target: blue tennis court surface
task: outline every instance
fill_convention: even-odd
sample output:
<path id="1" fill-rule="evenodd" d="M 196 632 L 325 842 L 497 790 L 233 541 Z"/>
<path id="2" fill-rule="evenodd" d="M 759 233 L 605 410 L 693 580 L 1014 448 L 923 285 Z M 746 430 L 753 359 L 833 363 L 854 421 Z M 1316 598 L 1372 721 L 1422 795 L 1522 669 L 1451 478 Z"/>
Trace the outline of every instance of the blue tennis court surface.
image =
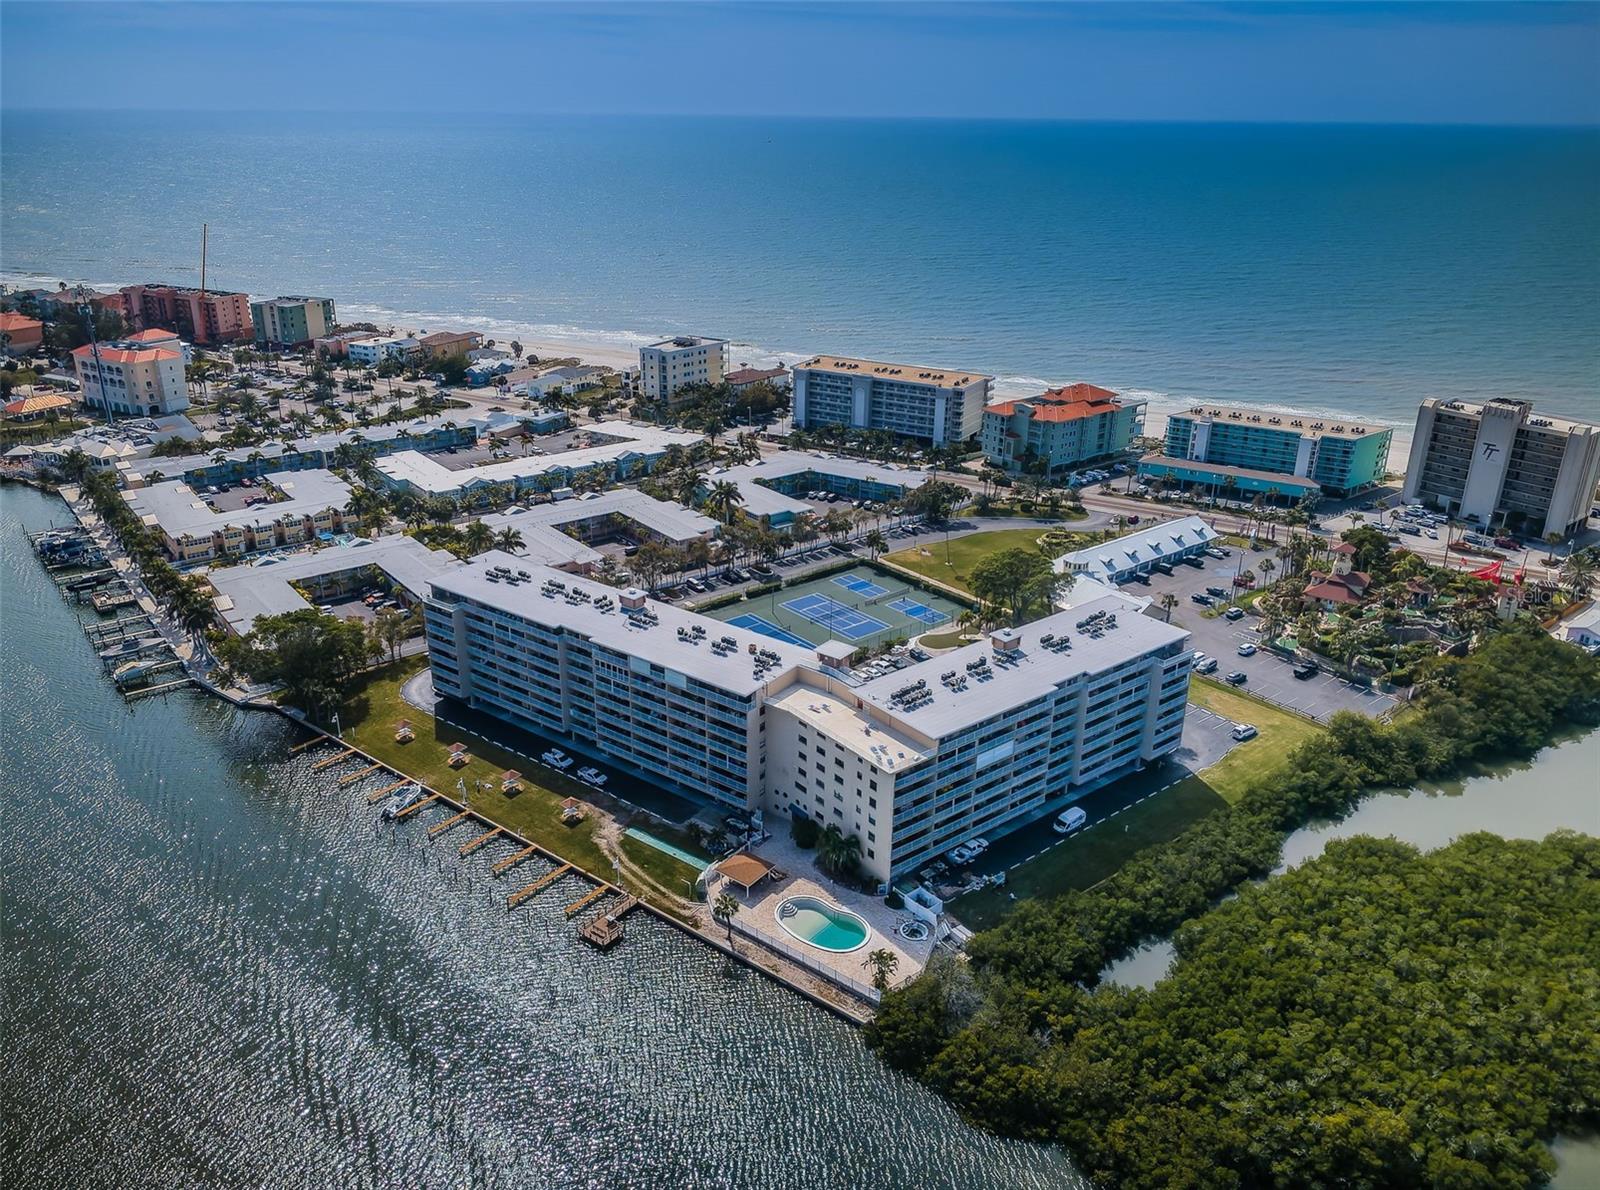
<path id="1" fill-rule="evenodd" d="M 888 589 L 861 577 L 850 575 L 841 575 L 832 579 L 834 583 L 843 587 L 855 594 L 870 598 L 876 598 L 887 593 Z"/>
<path id="2" fill-rule="evenodd" d="M 943 623 L 949 618 L 944 614 L 917 601 L 905 597 L 901 597 L 885 604 L 884 606 L 930 626 Z"/>
<path id="3" fill-rule="evenodd" d="M 744 613 L 728 621 L 729 625 L 753 631 L 787 643 L 810 647 L 811 642 L 772 623 L 753 613 Z"/>
<path id="4" fill-rule="evenodd" d="M 781 604 L 784 608 L 850 640 L 858 640 L 890 627 L 883 622 L 844 605 L 823 594 L 812 592 Z"/>

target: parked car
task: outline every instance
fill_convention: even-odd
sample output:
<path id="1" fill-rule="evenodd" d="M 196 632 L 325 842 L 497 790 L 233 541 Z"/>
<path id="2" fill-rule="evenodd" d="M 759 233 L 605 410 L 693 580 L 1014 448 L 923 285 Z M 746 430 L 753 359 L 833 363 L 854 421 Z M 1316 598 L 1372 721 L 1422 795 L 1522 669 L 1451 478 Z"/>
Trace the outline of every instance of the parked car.
<path id="1" fill-rule="evenodd" d="M 1247 642 L 1238 646 L 1237 652 L 1239 656 L 1247 657 L 1255 655 L 1258 650 L 1254 643 Z"/>
<path id="2" fill-rule="evenodd" d="M 1219 586 L 1209 586 L 1205 588 L 1205 593 L 1215 598 L 1224 599 L 1228 598 L 1228 590 Z"/>
<path id="3" fill-rule="evenodd" d="M 1292 672 L 1295 679 L 1306 680 L 1317 675 L 1319 671 L 1318 665 L 1313 661 L 1306 660 L 1296 664 Z"/>
<path id="4" fill-rule="evenodd" d="M 1257 728 L 1249 724 L 1235 724 L 1230 734 L 1234 740 L 1242 742 L 1254 738 L 1258 733 Z"/>
<path id="5" fill-rule="evenodd" d="M 1502 549 L 1511 550 L 1519 550 L 1522 548 L 1521 544 L 1516 538 L 1508 536 L 1501 536 L 1494 539 L 1494 544 Z"/>
<path id="6" fill-rule="evenodd" d="M 1235 670 L 1227 674 L 1224 680 L 1230 685 L 1237 686 L 1243 686 L 1248 680 L 1248 675 L 1242 671 Z"/>
<path id="7" fill-rule="evenodd" d="M 1214 605 L 1214 600 L 1210 595 L 1197 592 L 1190 595 L 1191 601 L 1199 605 L 1208 607 Z"/>
<path id="8" fill-rule="evenodd" d="M 1218 663 L 1216 659 L 1212 658 L 1206 658 L 1203 660 L 1197 661 L 1193 668 L 1195 672 L 1203 675 L 1213 673 L 1218 669 Z"/>
<path id="9" fill-rule="evenodd" d="M 1230 621 L 1236 621 L 1242 618 L 1246 614 L 1243 608 L 1233 607 L 1227 610 L 1224 614 L 1224 618 Z"/>
<path id="10" fill-rule="evenodd" d="M 1074 806 L 1064 811 L 1054 820 L 1053 829 L 1058 833 L 1066 835 L 1082 828 L 1087 823 L 1087 814 L 1082 808 Z"/>
<path id="11" fill-rule="evenodd" d="M 1203 550 L 1205 554 L 1215 559 L 1224 559 L 1231 555 L 1231 550 L 1226 547 L 1210 546 Z"/>

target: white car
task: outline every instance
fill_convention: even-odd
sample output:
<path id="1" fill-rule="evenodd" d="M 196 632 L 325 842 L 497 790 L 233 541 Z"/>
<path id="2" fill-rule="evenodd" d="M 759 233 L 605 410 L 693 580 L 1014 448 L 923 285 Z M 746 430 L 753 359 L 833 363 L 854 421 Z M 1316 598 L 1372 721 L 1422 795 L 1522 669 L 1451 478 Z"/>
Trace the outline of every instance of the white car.
<path id="1" fill-rule="evenodd" d="M 1059 815 L 1052 824 L 1054 830 L 1062 835 L 1070 834 L 1082 828 L 1087 823 L 1087 813 L 1080 807 L 1070 807 Z"/>
<path id="2" fill-rule="evenodd" d="M 1193 668 L 1194 672 L 1204 675 L 1212 673 L 1216 671 L 1218 667 L 1218 663 L 1216 659 L 1207 657 L 1202 661 L 1197 661 Z"/>
<path id="3" fill-rule="evenodd" d="M 1437 540 L 1439 536 L 1438 532 L 1434 528 L 1425 529 L 1425 534 L 1429 539 Z"/>
<path id="4" fill-rule="evenodd" d="M 1252 643 L 1244 643 L 1239 646 L 1237 651 L 1238 655 L 1246 657 L 1253 656 L 1258 650 L 1256 645 Z"/>
<path id="5" fill-rule="evenodd" d="M 1248 724 L 1236 724 L 1230 733 L 1233 740 L 1243 742 L 1253 738 L 1258 734 L 1256 726 Z"/>

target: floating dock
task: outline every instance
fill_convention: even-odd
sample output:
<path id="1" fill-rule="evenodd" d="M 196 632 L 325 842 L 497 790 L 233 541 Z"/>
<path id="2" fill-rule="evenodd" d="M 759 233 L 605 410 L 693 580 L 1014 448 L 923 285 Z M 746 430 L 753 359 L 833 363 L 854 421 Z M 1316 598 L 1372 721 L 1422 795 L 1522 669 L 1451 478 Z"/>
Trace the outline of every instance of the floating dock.
<path id="1" fill-rule="evenodd" d="M 523 901 L 537 894 L 552 885 L 561 878 L 575 870 L 571 863 L 562 863 L 559 867 L 513 893 L 507 895 L 507 908 L 514 908 Z"/>

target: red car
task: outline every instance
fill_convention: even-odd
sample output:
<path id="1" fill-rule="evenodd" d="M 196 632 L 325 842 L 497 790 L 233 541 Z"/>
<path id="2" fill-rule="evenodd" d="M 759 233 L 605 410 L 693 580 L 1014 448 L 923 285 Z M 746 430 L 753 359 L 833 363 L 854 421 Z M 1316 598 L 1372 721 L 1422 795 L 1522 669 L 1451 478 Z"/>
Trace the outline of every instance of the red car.
<path id="1" fill-rule="evenodd" d="M 1522 548 L 1520 542 L 1515 538 L 1507 536 L 1502 536 L 1494 539 L 1495 545 L 1503 549 L 1510 550 L 1518 550 Z"/>

